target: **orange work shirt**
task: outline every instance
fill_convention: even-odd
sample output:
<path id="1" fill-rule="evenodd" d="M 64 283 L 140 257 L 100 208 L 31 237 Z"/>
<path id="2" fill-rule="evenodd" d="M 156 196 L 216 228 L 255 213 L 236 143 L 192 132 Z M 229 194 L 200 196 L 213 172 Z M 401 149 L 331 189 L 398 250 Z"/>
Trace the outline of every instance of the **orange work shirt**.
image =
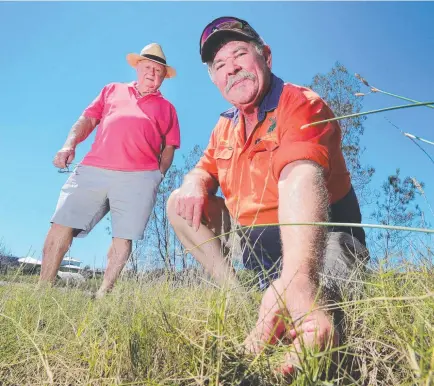
<path id="1" fill-rule="evenodd" d="M 240 118 L 239 112 L 236 108 L 232 108 L 222 114 L 212 132 L 209 143 L 196 167 L 206 171 L 218 181 L 225 199 L 226 205 L 232 217 L 241 225 L 278 223 L 278 182 L 281 171 L 287 164 L 299 160 L 311 160 L 324 168 L 331 205 L 337 203 L 352 190 L 350 178 L 341 149 L 341 130 L 337 121 L 327 123 L 301 129 L 302 125 L 334 117 L 333 113 L 324 101 L 314 92 L 307 88 L 284 82 L 273 74 L 270 89 L 261 104 L 258 115 L 259 122 L 249 138 L 245 138 L 244 119 Z M 350 205 L 356 205 L 355 212 L 360 214 L 357 200 L 350 200 Z"/>

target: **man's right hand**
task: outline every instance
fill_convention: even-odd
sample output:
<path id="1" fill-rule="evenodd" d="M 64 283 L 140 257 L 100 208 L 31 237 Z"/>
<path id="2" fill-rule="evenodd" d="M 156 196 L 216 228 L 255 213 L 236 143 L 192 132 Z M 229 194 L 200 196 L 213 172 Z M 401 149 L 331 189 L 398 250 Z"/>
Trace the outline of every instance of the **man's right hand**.
<path id="1" fill-rule="evenodd" d="M 71 164 L 74 159 L 75 155 L 75 149 L 71 148 L 63 148 L 57 152 L 53 160 L 54 167 L 55 166 L 59 168 L 65 168 L 70 164 Z"/>
<path id="2" fill-rule="evenodd" d="M 196 231 L 198 230 L 201 222 L 202 215 L 206 209 L 206 205 L 208 200 L 208 193 L 202 181 L 189 180 L 184 182 L 176 196 L 176 213 L 187 221 L 188 225 Z"/>

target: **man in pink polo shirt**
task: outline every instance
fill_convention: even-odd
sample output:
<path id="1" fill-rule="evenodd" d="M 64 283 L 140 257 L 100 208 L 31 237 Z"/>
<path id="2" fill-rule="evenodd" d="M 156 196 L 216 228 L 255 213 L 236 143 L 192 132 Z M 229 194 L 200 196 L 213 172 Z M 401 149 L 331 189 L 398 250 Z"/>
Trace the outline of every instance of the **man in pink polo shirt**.
<path id="1" fill-rule="evenodd" d="M 133 240 L 142 240 L 146 225 L 153 208 L 159 184 L 172 163 L 175 151 L 180 145 L 180 133 L 177 113 L 173 105 L 163 97 L 159 89 L 164 79 L 175 77 L 175 69 L 167 65 L 165 56 L 159 44 L 152 43 L 142 49 L 141 54 L 127 54 L 127 62 L 137 70 L 137 81 L 129 83 L 111 83 L 105 86 L 97 97 L 84 111 L 72 128 L 63 147 L 55 156 L 53 163 L 57 168 L 66 168 L 74 159 L 76 146 L 87 138 L 98 125 L 94 144 L 62 188 L 55 212 L 51 220 L 52 224 L 45 241 L 40 278 L 40 282 L 53 282 L 61 262 L 75 237 L 84 237 L 110 210 L 112 225 L 112 243 L 108 253 L 108 263 L 102 284 L 97 293 L 98 298 L 111 289 L 131 254 Z"/>

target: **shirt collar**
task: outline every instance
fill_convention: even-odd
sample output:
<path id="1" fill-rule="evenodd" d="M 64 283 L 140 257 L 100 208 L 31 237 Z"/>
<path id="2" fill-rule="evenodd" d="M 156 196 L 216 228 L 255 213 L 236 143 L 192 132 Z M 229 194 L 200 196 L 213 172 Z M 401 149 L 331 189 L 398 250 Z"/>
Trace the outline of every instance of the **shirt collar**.
<path id="1" fill-rule="evenodd" d="M 135 89 L 137 85 L 137 81 L 133 81 L 128 83 L 127 82 L 128 87 L 133 88 Z M 162 96 L 162 95 L 160 91 L 161 90 L 158 90 L 153 93 L 147 94 L 147 96 Z"/>
<path id="2" fill-rule="evenodd" d="M 260 122 L 264 120 L 267 112 L 272 111 L 277 108 L 281 95 L 283 90 L 284 84 L 283 80 L 276 76 L 272 72 L 271 77 L 271 84 L 268 92 L 265 96 L 261 102 L 258 113 L 258 121 Z M 234 124 L 238 124 L 239 114 L 239 110 L 235 107 L 231 107 L 231 108 L 222 113 L 221 112 L 221 116 L 232 120 Z"/>

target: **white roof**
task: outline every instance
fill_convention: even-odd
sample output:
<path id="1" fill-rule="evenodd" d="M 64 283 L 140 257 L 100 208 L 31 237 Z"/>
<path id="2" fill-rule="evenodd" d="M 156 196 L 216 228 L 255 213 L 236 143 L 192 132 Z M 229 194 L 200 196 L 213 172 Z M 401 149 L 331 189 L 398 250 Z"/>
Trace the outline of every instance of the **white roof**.
<path id="1" fill-rule="evenodd" d="M 42 262 L 41 261 L 29 256 L 27 257 L 25 257 L 18 259 L 18 262 L 21 263 L 26 264 L 41 265 Z"/>
<path id="2" fill-rule="evenodd" d="M 69 268 L 74 269 L 81 270 L 81 268 L 75 265 L 72 265 L 68 264 L 66 265 L 62 265 L 61 268 Z"/>

